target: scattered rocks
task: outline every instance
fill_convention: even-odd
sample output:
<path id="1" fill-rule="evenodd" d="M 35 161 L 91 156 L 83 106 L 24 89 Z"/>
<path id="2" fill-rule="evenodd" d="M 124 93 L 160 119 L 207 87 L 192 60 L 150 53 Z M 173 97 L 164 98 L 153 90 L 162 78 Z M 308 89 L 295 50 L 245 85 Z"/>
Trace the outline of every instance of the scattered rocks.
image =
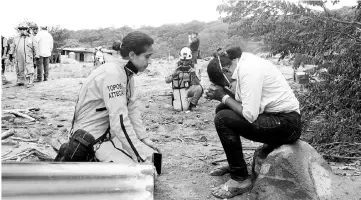
<path id="1" fill-rule="evenodd" d="M 199 142 L 207 142 L 209 140 L 204 136 L 202 136 L 199 140 Z"/>
<path id="2" fill-rule="evenodd" d="M 173 106 L 169 104 L 165 104 L 164 107 L 167 108 L 171 108 Z"/>
<path id="3" fill-rule="evenodd" d="M 68 132 L 67 128 L 62 128 L 60 131 L 64 133 Z"/>
<path id="4" fill-rule="evenodd" d="M 50 130 L 41 130 L 43 131 L 39 131 L 41 136 L 48 136 L 52 134 L 52 131 Z"/>
<path id="5" fill-rule="evenodd" d="M 14 121 L 14 120 L 16 116 L 12 114 L 2 114 L 1 119 L 2 120 L 9 121 L 10 122 Z"/>

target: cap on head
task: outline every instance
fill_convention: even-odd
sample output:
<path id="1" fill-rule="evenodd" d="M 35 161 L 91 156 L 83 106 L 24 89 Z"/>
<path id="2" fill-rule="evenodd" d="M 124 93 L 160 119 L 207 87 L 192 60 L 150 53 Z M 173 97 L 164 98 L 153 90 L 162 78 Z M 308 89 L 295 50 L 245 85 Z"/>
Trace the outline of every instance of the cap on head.
<path id="1" fill-rule="evenodd" d="M 36 23 L 31 23 L 30 28 L 34 30 L 38 30 L 38 27 Z"/>
<path id="2" fill-rule="evenodd" d="M 25 23 L 21 23 L 20 25 L 19 23 L 18 29 L 27 29 L 30 27 Z"/>
<path id="3" fill-rule="evenodd" d="M 183 47 L 180 51 L 180 59 L 185 60 L 191 60 L 192 58 L 192 52 L 190 48 L 188 47 Z"/>

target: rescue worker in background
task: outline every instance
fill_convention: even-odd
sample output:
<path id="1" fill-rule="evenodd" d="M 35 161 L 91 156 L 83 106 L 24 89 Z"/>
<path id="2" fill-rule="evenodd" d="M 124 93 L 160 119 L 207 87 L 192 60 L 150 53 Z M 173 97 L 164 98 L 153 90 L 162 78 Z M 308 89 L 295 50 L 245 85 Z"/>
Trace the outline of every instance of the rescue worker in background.
<path id="1" fill-rule="evenodd" d="M 7 39 L 5 37 L 1 36 L 1 70 L 2 80 L 2 84 L 4 85 L 9 83 L 4 75 L 6 66 L 6 62 L 5 62 L 8 57 L 9 50 L 10 46 Z"/>
<path id="2" fill-rule="evenodd" d="M 13 54 L 15 61 L 15 65 L 17 76 L 17 81 L 16 85 L 20 86 L 26 83 L 27 87 L 33 86 L 34 72 L 34 63 L 33 63 L 35 56 L 36 58 L 37 47 L 35 39 L 31 34 L 30 36 L 28 32 L 29 26 L 25 23 L 21 23 L 18 28 L 19 32 L 19 36 L 15 37 L 13 41 Z"/>
<path id="3" fill-rule="evenodd" d="M 111 136 L 110 139 L 95 145 L 97 149 L 95 153 L 96 159 L 102 162 L 133 163 L 137 160 L 136 156 L 125 136 L 120 123 L 120 115 L 123 115 L 125 129 L 141 158 L 146 161 L 151 161 L 153 153 L 160 151 L 150 139 L 144 127 L 137 102 L 137 96 L 135 92 L 134 77 L 138 72 L 142 72 L 148 67 L 153 51 L 153 46 L 154 41 L 149 35 L 136 31 L 128 34 L 123 40 L 120 49 L 120 53 L 123 59 L 117 62 L 110 62 L 102 65 L 97 68 L 88 76 L 79 92 L 78 99 L 74 115 L 72 131 L 83 130 L 91 134 L 96 139 L 100 137 L 109 131 Z"/>
<path id="4" fill-rule="evenodd" d="M 203 89 L 201 85 L 200 86 L 200 81 L 196 74 L 196 72 L 194 68 L 193 58 L 191 49 L 188 47 L 183 47 L 180 52 L 180 59 L 177 63 L 176 69 L 174 71 L 171 75 L 169 75 L 165 78 L 165 82 L 168 83 L 172 83 L 173 90 L 174 89 L 188 88 L 187 89 L 187 97 L 191 98 L 188 110 L 193 110 L 191 109 L 196 108 L 198 102 L 203 93 Z M 182 70 L 186 68 L 186 71 Z M 187 68 L 185 67 L 190 66 Z"/>
<path id="5" fill-rule="evenodd" d="M 96 65 L 96 67 L 101 65 L 102 64 L 106 63 L 104 61 L 103 48 L 104 47 L 100 46 L 97 48 L 98 50 L 95 55 Z"/>
<path id="6" fill-rule="evenodd" d="M 192 58 L 193 64 L 197 64 L 197 61 L 199 50 L 200 41 L 198 37 L 198 33 L 196 32 L 194 32 L 189 35 L 188 34 L 189 46 L 192 52 Z"/>
<path id="7" fill-rule="evenodd" d="M 44 77 L 43 81 L 47 81 L 48 80 L 49 72 L 49 66 L 50 58 L 53 48 L 53 38 L 51 34 L 47 31 L 47 26 L 40 26 L 41 30 L 37 33 L 36 38 L 37 45 L 38 49 L 37 55 L 39 56 L 37 68 L 37 77 L 35 81 L 36 82 L 41 82 Z"/>

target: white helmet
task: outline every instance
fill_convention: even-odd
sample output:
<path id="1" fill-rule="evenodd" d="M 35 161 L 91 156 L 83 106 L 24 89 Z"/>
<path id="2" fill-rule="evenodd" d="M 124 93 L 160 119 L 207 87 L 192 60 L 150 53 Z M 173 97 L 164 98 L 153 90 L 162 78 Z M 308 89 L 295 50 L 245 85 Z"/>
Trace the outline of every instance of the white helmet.
<path id="1" fill-rule="evenodd" d="M 191 60 L 192 58 L 192 52 L 190 48 L 188 47 L 183 47 L 180 52 L 179 55 L 180 53 L 180 59 L 187 60 Z"/>

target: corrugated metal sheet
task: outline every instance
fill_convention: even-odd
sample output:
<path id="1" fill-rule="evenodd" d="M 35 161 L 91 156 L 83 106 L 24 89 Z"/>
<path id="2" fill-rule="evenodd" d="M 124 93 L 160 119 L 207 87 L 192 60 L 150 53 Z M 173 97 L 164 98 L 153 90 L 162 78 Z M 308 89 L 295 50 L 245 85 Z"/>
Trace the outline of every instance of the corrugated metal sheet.
<path id="1" fill-rule="evenodd" d="M 18 163 L 2 163 L 2 199 L 35 200 L 49 199 L 54 200 L 69 200 L 73 199 L 100 200 L 100 199 L 109 200 L 115 199 L 122 200 L 154 200 L 154 179 L 155 173 L 154 166 L 150 165 L 128 165 L 112 163 Z"/>

